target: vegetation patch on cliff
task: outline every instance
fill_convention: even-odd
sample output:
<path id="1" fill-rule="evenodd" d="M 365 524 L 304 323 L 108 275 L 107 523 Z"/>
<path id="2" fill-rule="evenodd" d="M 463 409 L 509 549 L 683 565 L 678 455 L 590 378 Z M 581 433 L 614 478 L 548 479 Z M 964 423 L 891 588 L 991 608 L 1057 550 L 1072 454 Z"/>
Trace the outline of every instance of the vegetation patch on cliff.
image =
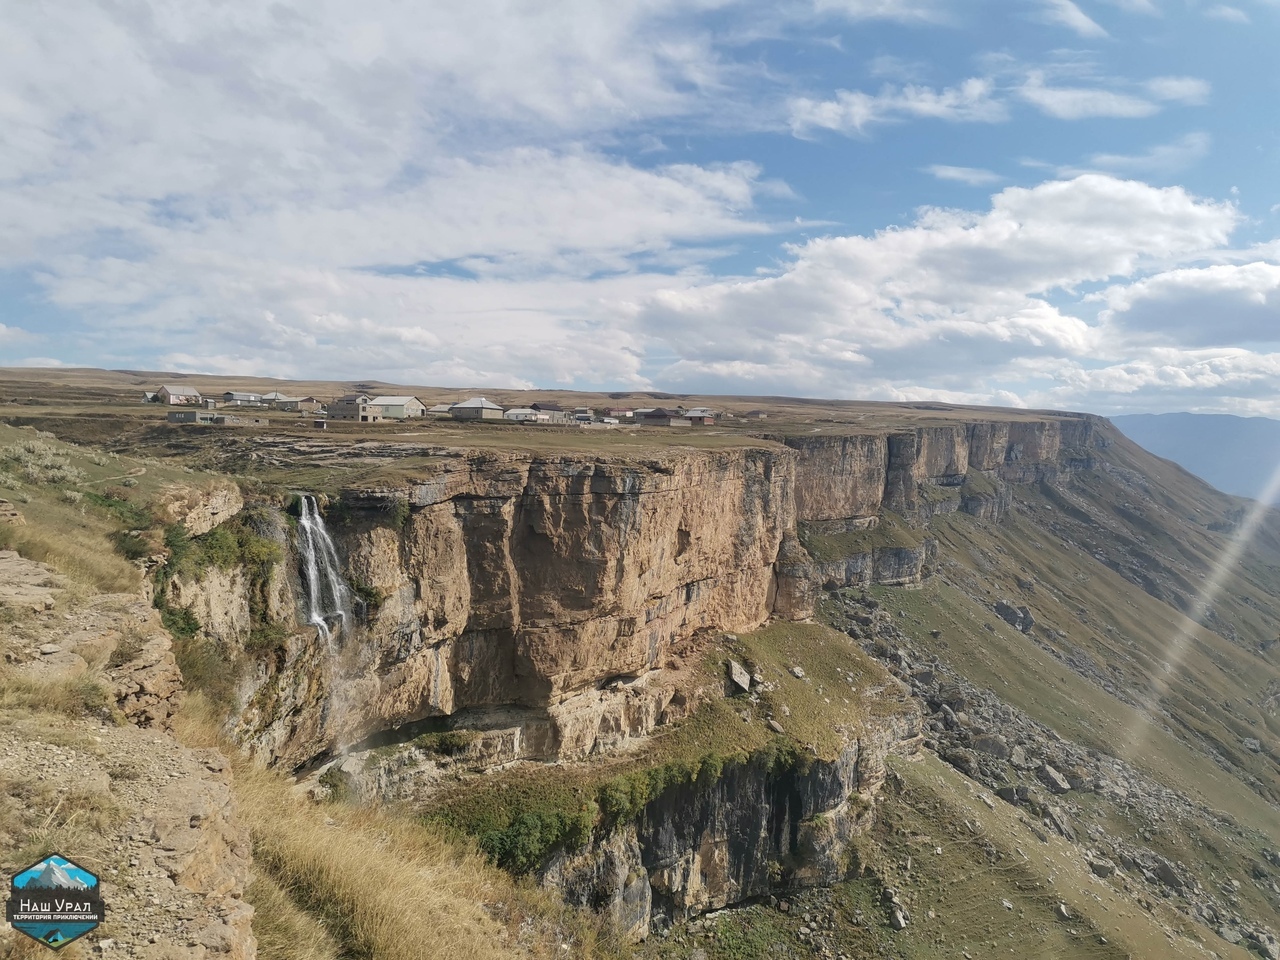
<path id="1" fill-rule="evenodd" d="M 518 874 L 538 869 L 555 850 L 580 848 L 596 830 L 635 818 L 645 806 L 676 785 L 719 778 L 728 767 L 752 762 L 803 769 L 816 758 L 833 759 L 857 734 L 871 712 L 910 709 L 893 680 L 844 635 L 819 624 L 779 623 L 708 648 L 705 665 L 710 683 L 720 680 L 729 657 L 743 661 L 763 679 L 756 698 L 714 698 L 703 703 L 692 716 L 668 728 L 659 728 L 640 752 L 600 761 L 556 766 L 525 764 L 478 779 L 468 779 L 434 799 L 426 818 L 474 838 L 495 863 Z"/>
<path id="2" fill-rule="evenodd" d="M 758 688 L 760 716 L 776 721 L 796 744 L 823 759 L 833 759 L 850 739 L 856 736 L 870 715 L 909 708 L 907 697 L 883 667 L 870 658 L 846 635 L 823 624 L 777 621 L 762 629 L 739 637 L 728 645 L 730 651 L 745 662 L 749 670 L 765 681 Z"/>
<path id="3" fill-rule="evenodd" d="M 876 548 L 891 547 L 918 547 L 922 545 L 927 535 L 925 531 L 912 528 L 900 516 L 885 512 L 875 526 L 865 530 L 840 530 L 830 523 L 816 522 L 802 522 L 798 524 L 798 535 L 801 543 L 817 562 L 837 561 L 850 557 L 873 552 Z"/>

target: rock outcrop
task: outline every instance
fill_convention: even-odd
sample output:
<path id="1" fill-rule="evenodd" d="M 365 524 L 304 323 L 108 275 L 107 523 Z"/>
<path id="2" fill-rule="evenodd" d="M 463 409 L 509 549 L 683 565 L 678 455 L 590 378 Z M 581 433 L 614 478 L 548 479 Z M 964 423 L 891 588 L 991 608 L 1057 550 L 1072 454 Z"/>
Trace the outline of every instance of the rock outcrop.
<path id="1" fill-rule="evenodd" d="M 1048 417 L 1000 421 L 947 422 L 908 430 L 779 437 L 730 449 L 668 449 L 659 455 L 615 457 L 438 450 L 431 466 L 396 487 L 350 489 L 328 508 L 329 526 L 362 612 L 358 643 L 331 642 L 302 626 L 296 612 L 302 588 L 295 572 L 255 587 L 237 571 L 213 573 L 198 583 L 174 580 L 169 602 L 190 609 L 219 642 L 244 644 L 249 640 L 252 590 L 273 626 L 289 635 L 269 657 L 259 658 L 243 693 L 239 736 L 274 760 L 295 764 L 424 719 L 464 714 L 476 728 L 505 727 L 525 757 L 563 758 L 588 754 L 645 734 L 666 708 L 667 693 L 613 695 L 607 687 L 667 670 L 674 649 L 704 629 L 749 631 L 772 617 L 806 619 L 822 586 L 919 585 L 932 569 L 935 545 L 924 526 L 931 515 L 959 510 L 997 521 L 1009 504 L 1008 483 L 1060 475 L 1087 463 L 1094 427 L 1090 418 Z M 890 515 L 898 535 L 858 536 Z M 486 712 L 513 710 L 520 719 L 513 728 L 506 714 L 485 720 Z"/>
<path id="2" fill-rule="evenodd" d="M 172 486 L 165 489 L 157 499 L 156 510 L 159 517 L 166 523 L 181 523 L 192 536 L 201 535 L 234 516 L 244 507 L 244 500 L 238 486 L 230 480 L 214 482 L 204 487 Z"/>
<path id="3" fill-rule="evenodd" d="M 583 851 L 556 856 L 543 872 L 543 880 L 562 892 L 569 902 L 605 911 L 625 934 L 636 940 L 673 922 L 777 890 L 836 882 L 847 873 L 849 845 L 868 822 L 874 797 L 886 777 L 885 757 L 892 751 L 912 752 L 920 740 L 919 713 L 912 708 L 883 715 L 830 761 L 796 753 L 783 763 L 771 754 L 755 755 L 743 763 L 726 766 L 718 777 L 698 779 L 671 787 L 647 804 L 634 820 L 618 825 Z"/>

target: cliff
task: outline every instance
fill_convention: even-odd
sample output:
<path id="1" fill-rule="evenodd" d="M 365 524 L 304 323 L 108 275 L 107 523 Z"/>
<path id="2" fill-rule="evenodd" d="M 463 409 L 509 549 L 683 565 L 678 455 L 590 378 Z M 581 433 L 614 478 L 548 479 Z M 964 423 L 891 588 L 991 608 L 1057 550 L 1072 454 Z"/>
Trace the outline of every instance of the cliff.
<path id="1" fill-rule="evenodd" d="M 669 448 L 654 456 L 609 456 L 439 450 L 407 480 L 346 490 L 324 508 L 348 579 L 358 594 L 361 626 L 334 648 L 298 615 L 303 588 L 294 569 L 255 586 L 244 570 L 172 582 L 169 601 L 194 612 L 209 634 L 230 645 L 251 646 L 253 596 L 261 618 L 285 638 L 265 654 L 259 648 L 241 692 L 240 738 L 276 761 L 292 764 L 433 718 L 451 717 L 502 740 L 501 756 L 571 759 L 647 736 L 681 694 L 680 647 L 706 629 L 747 631 L 774 617 L 806 619 L 821 586 L 918 585 L 930 573 L 936 546 L 926 527 L 932 515 L 959 509 L 994 522 L 1007 510 L 1010 483 L 1050 479 L 1088 464 L 1095 423 L 1087 418 L 1048 418 L 927 424 L 911 430 L 767 437 L 728 449 Z"/>
<path id="2" fill-rule="evenodd" d="M 853 866 L 851 844 L 871 820 L 874 799 L 886 776 L 885 758 L 892 752 L 912 752 L 920 741 L 920 716 L 907 702 L 899 702 L 899 711 L 886 711 L 843 746 L 832 760 L 800 753 L 759 752 L 724 768 L 718 777 L 702 777 L 674 785 L 644 805 L 637 815 L 594 839 L 587 849 L 556 854 L 542 872 L 542 882 L 561 891 L 568 902 L 606 912 L 624 935 L 635 940 L 691 916 L 782 890 L 833 883 L 847 876 Z"/>

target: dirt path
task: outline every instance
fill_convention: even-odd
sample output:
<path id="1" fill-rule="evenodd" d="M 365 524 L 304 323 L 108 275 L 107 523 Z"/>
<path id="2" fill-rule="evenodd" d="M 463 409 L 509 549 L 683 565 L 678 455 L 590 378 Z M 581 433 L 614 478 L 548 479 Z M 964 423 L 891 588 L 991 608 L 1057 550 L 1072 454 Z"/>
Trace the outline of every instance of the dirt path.
<path id="1" fill-rule="evenodd" d="M 104 923 L 61 954 L 73 958 L 103 955 L 151 960 L 254 960 L 257 948 L 251 932 L 252 907 L 241 898 L 250 876 L 249 830 L 237 820 L 228 763 L 217 750 L 184 748 L 167 730 L 166 723 L 180 690 L 180 677 L 170 651 L 171 640 L 144 596 L 102 595 L 62 608 L 55 578 L 46 567 L 0 551 L 0 595 L 20 616 L 0 625 L 0 863 L 4 876 L 53 851 L 69 858 L 99 875 L 108 916 Z M 0 956 L 8 956 L 22 935 L 0 928 Z M 51 609 L 30 599 L 49 596 Z"/>

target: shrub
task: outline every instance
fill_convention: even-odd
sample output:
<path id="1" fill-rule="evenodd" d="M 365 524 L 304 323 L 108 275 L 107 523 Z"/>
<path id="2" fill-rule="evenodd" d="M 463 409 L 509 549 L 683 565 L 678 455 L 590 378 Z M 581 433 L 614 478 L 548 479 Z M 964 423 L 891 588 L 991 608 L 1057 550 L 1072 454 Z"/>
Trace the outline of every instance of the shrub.
<path id="1" fill-rule="evenodd" d="M 127 559 L 132 561 L 143 559 L 151 554 L 151 544 L 143 537 L 132 531 L 114 531 L 107 535 L 117 551 Z"/>
<path id="2" fill-rule="evenodd" d="M 268 624 L 257 625 L 252 629 L 244 645 L 246 652 L 256 656 L 263 656 L 283 650 L 289 633 L 286 627 L 280 624 Z"/>
<path id="3" fill-rule="evenodd" d="M 66 454 L 58 448 L 40 439 L 24 439 L 0 449 L 0 460 L 9 463 L 25 481 L 32 483 L 56 485 L 83 481 L 85 477 L 83 471 L 71 464 Z"/>
<path id="4" fill-rule="evenodd" d="M 505 828 L 488 832 L 479 838 L 479 847 L 501 867 L 515 874 L 527 873 L 539 867 L 551 852 L 559 847 L 580 848 L 589 838 L 594 820 L 594 804 L 588 804 L 578 811 L 532 811 L 520 814 Z"/>

